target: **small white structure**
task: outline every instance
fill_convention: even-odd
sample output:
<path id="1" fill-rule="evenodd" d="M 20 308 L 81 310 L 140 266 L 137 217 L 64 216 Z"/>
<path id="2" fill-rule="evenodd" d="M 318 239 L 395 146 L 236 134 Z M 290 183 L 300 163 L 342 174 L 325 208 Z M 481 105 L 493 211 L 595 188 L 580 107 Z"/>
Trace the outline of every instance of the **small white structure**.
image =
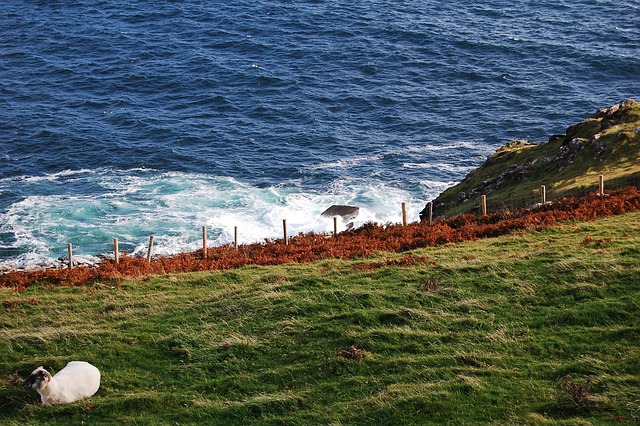
<path id="1" fill-rule="evenodd" d="M 42 367 L 36 368 L 24 382 L 22 386 L 26 389 L 35 389 L 41 396 L 42 404 L 46 405 L 72 403 L 81 399 L 90 397 L 96 393 L 100 385 L 100 372 L 95 366 L 83 361 L 71 361 L 61 370 L 53 376 Z"/>

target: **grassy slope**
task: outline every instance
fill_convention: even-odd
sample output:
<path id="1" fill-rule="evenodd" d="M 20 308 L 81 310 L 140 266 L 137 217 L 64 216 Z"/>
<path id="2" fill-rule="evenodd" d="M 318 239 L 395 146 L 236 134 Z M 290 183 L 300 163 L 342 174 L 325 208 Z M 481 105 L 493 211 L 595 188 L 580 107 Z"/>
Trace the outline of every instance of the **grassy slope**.
<path id="1" fill-rule="evenodd" d="M 585 126 L 575 129 L 571 134 L 567 133 L 569 140 L 576 138 L 583 141 L 584 147 L 577 155 L 573 164 L 564 165 L 558 160 L 546 162 L 542 159 L 556 159 L 566 140 L 562 137 L 540 144 L 505 146 L 497 151 L 481 166 L 467 175 L 461 183 L 446 190 L 434 201 L 434 205 L 444 204 L 444 208 L 437 211 L 438 215 L 449 216 L 477 209 L 480 197 L 483 193 L 488 195 L 488 203 L 495 208 L 503 208 L 499 203 L 516 200 L 530 200 L 528 205 L 540 200 L 539 189 L 542 184 L 546 186 L 549 198 L 559 194 L 570 193 L 585 187 L 597 188 L 598 176 L 602 174 L 607 180 L 640 181 L 640 104 L 634 102 L 620 109 L 609 118 L 596 114 L 582 122 Z M 491 185 L 483 188 L 483 183 L 499 176 L 516 164 L 529 166 L 523 180 L 512 180 L 497 188 Z M 468 192 L 478 190 L 475 196 L 461 203 L 458 198 L 461 191 Z M 604 120 L 607 124 L 602 126 Z"/>
<path id="2" fill-rule="evenodd" d="M 21 294 L 0 289 L 0 424 L 64 424 L 86 422 L 93 424 L 243 424 L 254 419 L 259 424 L 609 424 L 616 420 L 637 422 L 640 417 L 640 218 L 639 212 L 587 223 L 575 223 L 539 232 L 414 251 L 415 259 L 403 266 L 387 264 L 386 259 L 410 259 L 399 253 L 354 261 L 325 261 L 313 264 L 259 267 L 152 278 L 127 282 L 119 287 L 97 285 L 87 288 L 30 288 Z M 37 396 L 17 386 L 40 363 L 57 371 L 73 358 L 94 362 L 103 372 L 102 388 L 92 399 L 64 406 L 40 407 Z M 588 399 L 582 401 L 556 386 L 566 374 L 585 387 L 589 377 L 594 378 Z"/>

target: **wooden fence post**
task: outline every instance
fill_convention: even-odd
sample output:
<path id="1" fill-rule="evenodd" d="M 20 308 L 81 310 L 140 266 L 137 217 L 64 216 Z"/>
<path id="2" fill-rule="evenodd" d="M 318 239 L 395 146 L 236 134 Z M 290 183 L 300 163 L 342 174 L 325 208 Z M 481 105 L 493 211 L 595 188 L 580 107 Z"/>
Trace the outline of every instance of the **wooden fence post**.
<path id="1" fill-rule="evenodd" d="M 604 175 L 599 175 L 599 188 L 598 195 L 603 196 L 604 194 Z"/>
<path id="2" fill-rule="evenodd" d="M 482 215 L 483 217 L 487 216 L 487 202 L 486 195 L 482 195 L 481 198 L 481 205 Z"/>
<path id="3" fill-rule="evenodd" d="M 206 226 L 203 226 L 202 229 L 203 250 L 203 258 L 206 258 L 207 256 L 207 233 Z"/>
<path id="4" fill-rule="evenodd" d="M 428 221 L 429 219 L 429 225 L 431 226 L 433 222 L 433 201 L 430 201 L 429 204 L 429 208 L 428 212 L 429 216 Z"/>
<path id="5" fill-rule="evenodd" d="M 113 240 L 114 250 L 114 260 L 115 264 L 118 264 L 119 262 L 119 249 L 118 238 L 114 238 Z"/>
<path id="6" fill-rule="evenodd" d="M 234 248 L 237 252 L 238 248 L 238 226 L 234 226 Z"/>
<path id="7" fill-rule="evenodd" d="M 68 262 L 69 269 L 72 269 L 73 267 L 73 253 L 72 244 L 70 243 L 69 242 L 67 246 L 68 250 Z"/>
<path id="8" fill-rule="evenodd" d="M 542 205 L 545 205 L 546 203 L 546 189 L 545 185 L 541 185 L 540 189 L 541 197 L 541 201 Z"/>
<path id="9" fill-rule="evenodd" d="M 150 236 L 148 251 L 147 256 L 147 262 L 151 262 L 152 249 L 154 240 L 154 236 Z"/>
<path id="10" fill-rule="evenodd" d="M 402 205 L 402 220 L 403 226 L 406 226 L 407 224 L 407 214 L 406 203 L 403 202 Z"/>
<path id="11" fill-rule="evenodd" d="M 335 215 L 333 218 L 333 234 L 335 238 L 337 235 L 337 218 Z"/>
<path id="12" fill-rule="evenodd" d="M 287 223 L 286 219 L 283 219 L 283 229 L 284 241 L 285 245 L 288 245 L 289 241 L 288 243 Z"/>

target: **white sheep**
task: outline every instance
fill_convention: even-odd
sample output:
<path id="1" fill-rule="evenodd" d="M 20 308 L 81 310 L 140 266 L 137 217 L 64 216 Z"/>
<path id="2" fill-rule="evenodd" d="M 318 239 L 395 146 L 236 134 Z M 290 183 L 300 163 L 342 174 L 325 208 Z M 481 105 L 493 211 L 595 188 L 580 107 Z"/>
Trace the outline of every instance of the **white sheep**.
<path id="1" fill-rule="evenodd" d="M 35 389 L 41 396 L 42 404 L 46 405 L 71 403 L 81 399 L 89 397 L 95 394 L 99 388 L 100 384 L 100 372 L 95 366 L 83 361 L 71 361 L 61 370 L 53 376 L 42 367 L 36 368 L 24 382 L 22 386 L 26 389 Z"/>

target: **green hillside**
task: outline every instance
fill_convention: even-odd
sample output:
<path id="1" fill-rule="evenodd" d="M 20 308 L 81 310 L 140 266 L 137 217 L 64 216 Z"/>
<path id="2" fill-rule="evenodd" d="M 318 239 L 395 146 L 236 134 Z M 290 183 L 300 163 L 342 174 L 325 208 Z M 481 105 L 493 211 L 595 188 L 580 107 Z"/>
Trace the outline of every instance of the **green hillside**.
<path id="1" fill-rule="evenodd" d="M 609 108 L 600 110 L 585 120 L 568 127 L 564 135 L 553 135 L 548 142 L 539 144 L 526 141 L 512 141 L 496 151 L 482 166 L 467 175 L 462 182 L 448 189 L 433 201 L 434 216 L 450 216 L 464 212 L 477 211 L 481 195 L 485 194 L 494 203 L 489 202 L 495 210 L 509 207 L 513 204 L 530 204 L 540 200 L 540 186 L 545 185 L 549 198 L 578 193 L 584 188 L 597 186 L 598 176 L 603 174 L 608 182 L 640 182 L 640 105 L 631 99 Z"/>
<path id="2" fill-rule="evenodd" d="M 640 213 L 629 213 L 592 222 L 573 222 L 536 232 L 351 260 L 326 260 L 315 263 L 243 268 L 94 284 L 87 287 L 52 287 L 36 284 L 19 293 L 2 287 L 0 295 L 0 425 L 44 424 L 229 425 L 406 425 L 549 424 L 570 425 L 638 423 L 640 411 Z M 23 390 L 19 384 L 39 364 L 55 372 L 71 360 L 86 360 L 101 368 L 103 386 L 93 398 L 65 406 L 41 407 L 37 394 Z"/>

